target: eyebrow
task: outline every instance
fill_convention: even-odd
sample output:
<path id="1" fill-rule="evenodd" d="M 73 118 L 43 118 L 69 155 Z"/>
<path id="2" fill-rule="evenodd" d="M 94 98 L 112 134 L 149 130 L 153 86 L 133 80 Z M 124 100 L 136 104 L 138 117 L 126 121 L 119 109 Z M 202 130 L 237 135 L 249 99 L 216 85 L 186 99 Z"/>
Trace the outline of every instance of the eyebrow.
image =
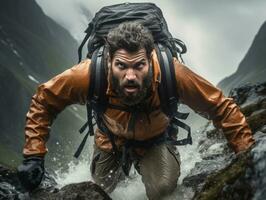
<path id="1" fill-rule="evenodd" d="M 123 62 L 123 60 L 120 60 L 118 57 L 117 59 L 116 57 L 115 62 Z"/>
<path id="2" fill-rule="evenodd" d="M 122 60 L 120 58 L 116 58 L 115 61 L 116 62 L 120 62 L 124 63 L 128 61 Z M 143 58 L 139 60 L 138 60 L 135 62 L 133 63 L 138 63 L 145 62 L 147 61 Z"/>

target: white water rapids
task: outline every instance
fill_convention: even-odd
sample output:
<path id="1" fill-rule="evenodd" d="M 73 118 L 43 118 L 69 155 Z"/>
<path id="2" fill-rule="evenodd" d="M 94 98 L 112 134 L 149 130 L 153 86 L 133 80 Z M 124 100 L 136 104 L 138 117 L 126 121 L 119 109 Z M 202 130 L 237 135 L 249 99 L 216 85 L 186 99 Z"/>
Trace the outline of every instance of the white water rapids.
<path id="1" fill-rule="evenodd" d="M 110 195 L 112 199 L 119 200 L 137 200 L 135 199 L 142 200 L 147 199 L 144 186 L 141 180 L 141 176 L 137 173 L 133 166 L 131 172 L 131 173 L 129 178 L 124 181 L 120 182 L 117 187 Z M 78 164 L 70 163 L 68 164 L 69 168 L 67 172 L 56 171 L 58 187 L 62 187 L 68 184 L 72 183 L 76 183 L 85 181 L 92 180 L 89 169 L 90 163 L 90 159 L 81 159 Z M 193 145 L 181 146 L 177 146 L 181 157 L 181 175 L 179 179 L 178 184 L 179 185 L 181 184 L 183 179 L 189 172 L 194 166 L 196 162 L 200 161 L 201 159 L 199 154 L 197 148 L 199 133 L 193 133 Z M 181 199 L 186 199 L 180 188 L 177 188 L 175 192 L 168 199 L 174 200 Z M 92 147 L 88 150 L 91 158 Z M 90 148 L 94 145 L 90 144 Z"/>

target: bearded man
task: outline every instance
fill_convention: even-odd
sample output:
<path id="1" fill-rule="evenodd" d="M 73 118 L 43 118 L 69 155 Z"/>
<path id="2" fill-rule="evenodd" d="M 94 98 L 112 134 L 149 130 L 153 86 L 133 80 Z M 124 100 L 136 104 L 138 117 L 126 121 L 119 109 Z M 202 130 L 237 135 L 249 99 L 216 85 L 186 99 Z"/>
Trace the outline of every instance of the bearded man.
<path id="1" fill-rule="evenodd" d="M 106 108 L 101 120 L 104 128 L 98 127 L 95 134 L 94 154 L 91 164 L 91 171 L 94 181 L 108 192 L 112 192 L 119 181 L 124 175 L 121 165 L 122 152 L 126 144 L 131 141 L 129 150 L 128 166 L 134 165 L 141 176 L 149 199 L 161 199 L 176 189 L 178 179 L 180 175 L 180 160 L 178 152 L 174 146 L 167 143 L 163 139 L 169 125 L 169 119 L 160 108 L 160 101 L 158 91 L 158 87 L 161 82 L 161 73 L 158 58 L 154 46 L 154 40 L 148 29 L 136 22 L 125 22 L 110 31 L 106 40 L 106 44 L 108 51 L 107 66 L 108 72 L 106 76 L 108 83 L 107 91 L 103 91 L 108 98 L 108 102 L 115 105 L 138 110 L 137 114 L 113 108 Z M 39 86 L 37 91 L 33 98 L 28 112 L 25 131 L 26 141 L 23 152 L 25 159 L 19 170 L 20 176 L 26 188 L 31 190 L 37 187 L 43 175 L 44 163 L 44 157 L 47 151 L 46 143 L 52 122 L 56 115 L 69 105 L 74 104 L 86 104 L 91 80 L 90 71 L 91 59 L 86 59 L 75 66 L 58 75 L 47 82 Z M 222 129 L 231 148 L 237 153 L 248 149 L 254 142 L 251 131 L 248 126 L 244 116 L 237 105 L 231 99 L 224 96 L 220 90 L 179 62 L 177 58 L 173 57 L 175 76 L 177 85 L 176 90 L 180 101 L 200 113 L 213 120 L 215 126 Z M 33 179 L 32 172 L 38 174 Z M 113 152 L 114 145 L 118 153 Z M 110 140 L 111 134 L 114 144 Z"/>

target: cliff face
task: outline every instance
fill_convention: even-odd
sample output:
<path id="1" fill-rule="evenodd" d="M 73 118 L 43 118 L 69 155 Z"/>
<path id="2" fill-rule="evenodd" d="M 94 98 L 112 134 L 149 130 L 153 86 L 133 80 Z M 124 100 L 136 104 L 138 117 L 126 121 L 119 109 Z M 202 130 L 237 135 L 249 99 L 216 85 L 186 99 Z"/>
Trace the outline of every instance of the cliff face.
<path id="1" fill-rule="evenodd" d="M 183 183 L 185 186 L 193 188 L 195 195 L 193 199 L 226 199 L 230 200 L 237 199 L 253 199 L 260 200 L 265 199 L 266 169 L 265 171 L 266 163 L 265 159 L 266 153 L 266 86 L 266 82 L 258 84 L 242 86 L 231 91 L 229 96 L 233 98 L 238 105 L 240 106 L 241 110 L 246 117 L 248 123 L 253 133 L 254 138 L 256 142 L 250 151 L 243 152 L 237 155 L 232 152 L 227 145 L 227 141 L 221 131 L 216 129 L 209 124 L 208 124 L 203 132 L 204 136 L 199 143 L 199 149 L 202 157 L 202 161 L 197 163 L 189 175 L 184 179 Z"/>
<path id="2" fill-rule="evenodd" d="M 0 108 L 1 112 L 0 129 L 0 135 L 1 139 L 0 146 L 0 162 L 11 164 L 21 157 L 21 153 L 24 142 L 24 134 L 25 116 L 29 106 L 31 97 L 35 92 L 38 85 L 68 68 L 77 62 L 77 43 L 66 30 L 57 24 L 51 19 L 45 15 L 41 9 L 34 0 L 11 0 L 0 2 L 0 94 Z M 66 145 L 62 148 L 57 147 L 65 142 L 72 139 L 73 134 L 76 134 L 78 129 L 82 123 L 79 116 L 79 109 L 70 108 L 61 115 L 53 127 L 49 144 L 52 149 L 57 149 L 63 151 L 70 147 Z M 60 145 L 53 145 L 58 142 Z"/>
<path id="3" fill-rule="evenodd" d="M 222 80 L 218 85 L 227 95 L 229 93 L 230 89 L 234 88 L 249 82 L 250 83 L 256 83 L 266 81 L 266 45 L 265 47 L 266 39 L 266 22 L 264 22 L 259 31 L 255 37 L 253 42 L 247 53 L 244 58 L 239 65 L 239 66 L 236 72 L 230 76 Z"/>

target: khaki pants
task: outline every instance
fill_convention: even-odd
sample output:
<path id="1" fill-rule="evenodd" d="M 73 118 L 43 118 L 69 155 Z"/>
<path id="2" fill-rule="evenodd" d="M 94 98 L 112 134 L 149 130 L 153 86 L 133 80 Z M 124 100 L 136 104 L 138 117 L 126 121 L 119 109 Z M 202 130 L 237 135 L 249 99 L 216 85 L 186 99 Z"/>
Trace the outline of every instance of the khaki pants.
<path id="1" fill-rule="evenodd" d="M 147 150 L 144 156 L 139 158 L 136 163 L 136 168 L 142 177 L 142 182 L 144 183 L 147 195 L 149 199 L 161 199 L 166 196 L 172 193 L 176 187 L 178 179 L 180 175 L 180 161 L 179 154 L 174 150 L 175 148 L 171 146 L 164 144 L 155 145 Z M 94 153 L 93 160 L 91 164 L 91 171 L 94 181 L 108 192 L 112 192 L 115 188 L 118 182 L 123 179 L 124 175 L 120 163 L 120 159 L 112 153 L 108 153 L 95 148 Z"/>

